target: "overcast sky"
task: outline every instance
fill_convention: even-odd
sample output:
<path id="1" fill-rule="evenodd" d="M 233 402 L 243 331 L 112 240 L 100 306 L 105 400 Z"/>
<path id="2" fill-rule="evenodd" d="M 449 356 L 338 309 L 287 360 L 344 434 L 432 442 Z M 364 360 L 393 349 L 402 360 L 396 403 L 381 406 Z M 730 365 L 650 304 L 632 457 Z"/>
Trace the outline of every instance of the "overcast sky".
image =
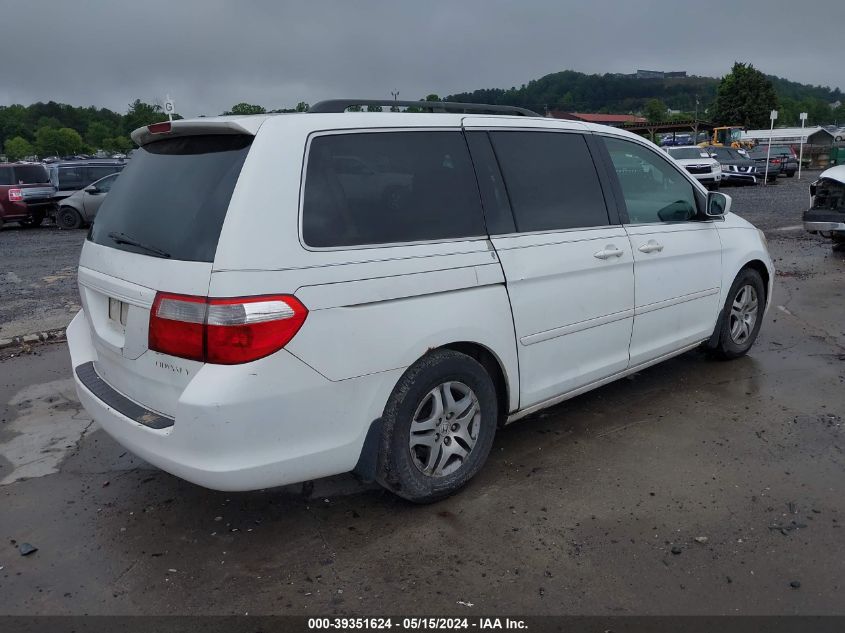
<path id="1" fill-rule="evenodd" d="M 0 105 L 52 100 L 74 104 L 104 106 L 123 112 L 134 98 L 161 102 L 168 92 L 182 115 L 218 114 L 241 100 L 275 109 L 332 97 L 379 98 L 399 89 L 399 99 L 416 99 L 432 92 L 442 95 L 481 88 L 516 86 L 549 73 L 569 69 L 590 73 L 631 72 L 637 69 L 684 70 L 691 74 L 722 76 L 735 60 L 751 62 L 762 71 L 806 83 L 845 87 L 842 61 L 845 0 L 656 0 L 524 1 L 484 0 L 344 0 L 0 0 L 3 33 L 0 37 Z"/>

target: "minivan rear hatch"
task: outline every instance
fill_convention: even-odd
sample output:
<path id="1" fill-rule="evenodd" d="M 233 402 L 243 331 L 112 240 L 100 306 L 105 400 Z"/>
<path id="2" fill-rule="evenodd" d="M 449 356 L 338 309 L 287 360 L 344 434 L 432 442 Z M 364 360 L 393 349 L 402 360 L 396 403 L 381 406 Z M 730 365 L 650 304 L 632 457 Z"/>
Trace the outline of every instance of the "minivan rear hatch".
<path id="1" fill-rule="evenodd" d="M 208 292 L 214 258 L 223 223 L 239 176 L 253 139 L 252 133 L 234 133 L 229 126 L 223 134 L 213 134 L 213 126 L 206 126 L 200 134 L 147 137 L 109 192 L 90 231 L 81 256 L 79 272 L 80 293 L 97 354 L 95 369 L 104 381 L 129 398 L 158 413 L 173 417 L 180 393 L 203 363 L 161 354 L 148 349 L 150 310 L 158 291 L 204 297 Z"/>

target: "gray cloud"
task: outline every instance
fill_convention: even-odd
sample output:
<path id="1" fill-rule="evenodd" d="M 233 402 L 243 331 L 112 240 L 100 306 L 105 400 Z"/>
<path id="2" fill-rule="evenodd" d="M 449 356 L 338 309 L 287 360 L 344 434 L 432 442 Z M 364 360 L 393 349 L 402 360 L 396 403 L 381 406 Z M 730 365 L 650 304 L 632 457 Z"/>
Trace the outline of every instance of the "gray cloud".
<path id="1" fill-rule="evenodd" d="M 673 0 L 593 0 L 587 2 L 478 0 L 348 0 L 297 2 L 262 0 L 73 0 L 3 0 L 0 5 L 4 26 L 0 56 L 5 61 L 0 84 L 0 104 L 55 100 L 80 105 L 97 105 L 123 111 L 132 99 L 161 100 L 169 92 L 182 115 L 216 114 L 243 100 L 273 108 L 334 97 L 386 97 L 397 88 L 401 98 L 415 99 L 433 91 L 441 95 L 480 88 L 509 87 L 567 68 L 586 72 L 630 72 L 638 68 L 684 70 L 697 75 L 722 76 L 735 60 L 749 61 L 764 72 L 807 83 L 842 86 L 840 31 L 845 23 L 845 2 L 834 0 L 745 2 L 713 0 L 704 3 Z"/>

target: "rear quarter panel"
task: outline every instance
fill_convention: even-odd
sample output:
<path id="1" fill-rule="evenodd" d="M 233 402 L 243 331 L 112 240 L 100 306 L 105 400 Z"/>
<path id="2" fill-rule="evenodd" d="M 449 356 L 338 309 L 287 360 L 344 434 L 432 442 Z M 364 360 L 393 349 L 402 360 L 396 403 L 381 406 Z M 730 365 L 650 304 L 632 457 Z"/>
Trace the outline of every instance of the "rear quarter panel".
<path id="1" fill-rule="evenodd" d="M 310 133 L 329 130 L 360 129 L 360 120 L 346 115 L 271 117 L 260 128 L 243 168 L 224 223 L 214 263 L 209 293 L 214 297 L 277 293 L 295 294 L 310 311 L 304 326 L 285 348 L 332 382 L 409 367 L 430 349 L 457 342 L 473 342 L 488 348 L 499 360 L 509 386 L 511 408 L 517 407 L 519 378 L 512 317 L 501 266 L 491 244 L 484 236 L 474 239 L 346 249 L 311 249 L 301 243 L 299 232 L 300 197 L 304 158 Z M 376 130 L 399 124 L 398 128 L 407 130 L 415 115 L 388 118 L 367 115 Z M 459 129 L 460 119 L 444 115 L 442 129 Z"/>

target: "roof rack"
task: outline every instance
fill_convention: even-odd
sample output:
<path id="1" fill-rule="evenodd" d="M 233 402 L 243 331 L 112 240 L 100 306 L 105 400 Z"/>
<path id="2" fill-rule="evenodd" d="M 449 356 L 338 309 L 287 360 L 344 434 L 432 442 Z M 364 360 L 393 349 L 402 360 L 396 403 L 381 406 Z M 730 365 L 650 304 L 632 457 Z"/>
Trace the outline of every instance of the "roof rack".
<path id="1" fill-rule="evenodd" d="M 509 106 L 455 102 L 407 101 L 368 99 L 336 99 L 321 101 L 311 106 L 307 112 L 312 113 L 342 113 L 352 106 L 412 107 L 418 108 L 432 112 L 444 112 L 500 114 L 519 116 L 540 117 L 541 115 L 528 109 L 514 106 Z"/>

